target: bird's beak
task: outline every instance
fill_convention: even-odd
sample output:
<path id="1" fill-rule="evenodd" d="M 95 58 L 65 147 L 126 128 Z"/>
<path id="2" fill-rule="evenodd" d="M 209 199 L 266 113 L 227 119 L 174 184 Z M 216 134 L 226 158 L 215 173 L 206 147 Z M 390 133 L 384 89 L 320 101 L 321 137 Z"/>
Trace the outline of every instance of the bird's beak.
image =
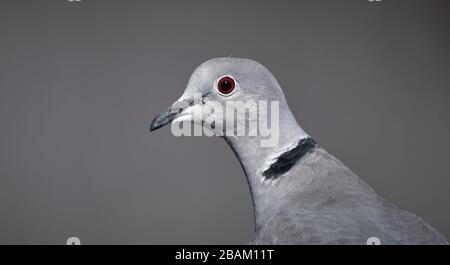
<path id="1" fill-rule="evenodd" d="M 192 99 L 186 99 L 182 100 L 179 100 L 176 102 L 170 107 L 165 111 L 156 116 L 151 123 L 150 127 L 150 131 L 153 131 L 158 129 L 168 124 L 169 124 L 176 119 L 184 115 L 185 114 L 187 115 L 191 113 L 185 113 L 185 109 L 186 110 L 194 104 L 194 100 Z"/>

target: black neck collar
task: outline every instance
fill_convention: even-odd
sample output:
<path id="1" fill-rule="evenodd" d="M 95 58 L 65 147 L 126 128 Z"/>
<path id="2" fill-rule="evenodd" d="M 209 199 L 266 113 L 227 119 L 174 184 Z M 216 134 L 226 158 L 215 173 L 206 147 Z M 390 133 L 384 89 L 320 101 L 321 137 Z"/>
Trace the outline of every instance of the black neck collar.
<path id="1" fill-rule="evenodd" d="M 287 172 L 303 157 L 317 146 L 317 143 L 311 138 L 307 137 L 300 140 L 296 147 L 279 155 L 275 162 L 271 164 L 269 168 L 263 172 L 263 176 L 264 176 L 266 180 L 273 180 L 277 178 L 281 175 Z"/>

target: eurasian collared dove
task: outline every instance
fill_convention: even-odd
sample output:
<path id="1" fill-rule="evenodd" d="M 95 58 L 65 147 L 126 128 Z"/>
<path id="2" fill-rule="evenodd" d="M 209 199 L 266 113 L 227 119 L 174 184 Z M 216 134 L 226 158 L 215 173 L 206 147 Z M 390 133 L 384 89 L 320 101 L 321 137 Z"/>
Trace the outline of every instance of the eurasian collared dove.
<path id="1" fill-rule="evenodd" d="M 217 110 L 211 102 L 224 103 L 230 101 L 263 101 L 279 103 L 279 133 L 277 145 L 269 147 L 261 147 L 262 135 L 251 136 L 221 135 L 231 147 L 242 165 L 250 187 L 254 207 L 255 233 L 251 243 L 256 244 L 365 244 L 369 238 L 377 238 L 383 244 L 448 244 L 445 238 L 425 221 L 415 215 L 399 209 L 382 198 L 369 186 L 340 161 L 319 146 L 298 124 L 289 108 L 281 88 L 275 78 L 264 66 L 252 60 L 233 58 L 218 58 L 209 60 L 199 66 L 192 75 L 183 96 L 166 111 L 162 113 L 153 120 L 150 127 L 152 131 L 172 122 L 191 121 L 197 124 L 224 129 L 216 124 L 207 124 L 212 120 L 218 121 L 224 119 L 225 129 L 229 121 L 223 118 L 214 116 L 223 114 L 223 110 Z M 243 115 L 236 123 L 247 124 L 250 115 Z M 193 115 L 198 108 L 203 108 L 200 115 Z M 200 100 L 194 100 L 194 94 L 200 95 Z"/>

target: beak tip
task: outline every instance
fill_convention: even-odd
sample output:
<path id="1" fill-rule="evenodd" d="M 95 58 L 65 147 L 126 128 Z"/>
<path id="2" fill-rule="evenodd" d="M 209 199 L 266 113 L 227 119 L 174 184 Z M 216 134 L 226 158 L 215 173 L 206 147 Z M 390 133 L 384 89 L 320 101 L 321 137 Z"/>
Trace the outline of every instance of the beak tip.
<path id="1" fill-rule="evenodd" d="M 150 132 L 154 131 L 170 123 L 171 123 L 174 118 L 174 115 L 172 114 L 168 111 L 169 112 L 163 112 L 154 118 L 150 125 Z"/>
<path id="2" fill-rule="evenodd" d="M 171 123 L 182 111 L 182 110 L 181 106 L 174 109 L 172 107 L 156 116 L 152 121 L 149 128 L 150 132 L 154 131 L 166 125 Z"/>
<path id="3" fill-rule="evenodd" d="M 157 118 L 153 119 L 153 120 L 150 125 L 149 131 L 151 132 L 156 130 L 162 127 L 160 123 L 156 120 L 158 119 Z"/>

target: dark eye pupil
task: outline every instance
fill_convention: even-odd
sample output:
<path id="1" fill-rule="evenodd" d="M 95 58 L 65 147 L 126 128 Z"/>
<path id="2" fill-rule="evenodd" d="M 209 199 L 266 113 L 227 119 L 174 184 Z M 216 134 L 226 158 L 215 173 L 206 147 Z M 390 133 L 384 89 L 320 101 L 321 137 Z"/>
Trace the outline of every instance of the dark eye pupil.
<path id="1" fill-rule="evenodd" d="M 235 84 L 234 80 L 231 77 L 227 76 L 221 78 L 218 83 L 218 87 L 219 91 L 223 94 L 228 94 L 232 92 L 234 90 Z"/>
<path id="2" fill-rule="evenodd" d="M 227 90 L 231 88 L 231 82 L 227 80 L 226 80 L 222 82 L 222 88 L 225 90 Z"/>

